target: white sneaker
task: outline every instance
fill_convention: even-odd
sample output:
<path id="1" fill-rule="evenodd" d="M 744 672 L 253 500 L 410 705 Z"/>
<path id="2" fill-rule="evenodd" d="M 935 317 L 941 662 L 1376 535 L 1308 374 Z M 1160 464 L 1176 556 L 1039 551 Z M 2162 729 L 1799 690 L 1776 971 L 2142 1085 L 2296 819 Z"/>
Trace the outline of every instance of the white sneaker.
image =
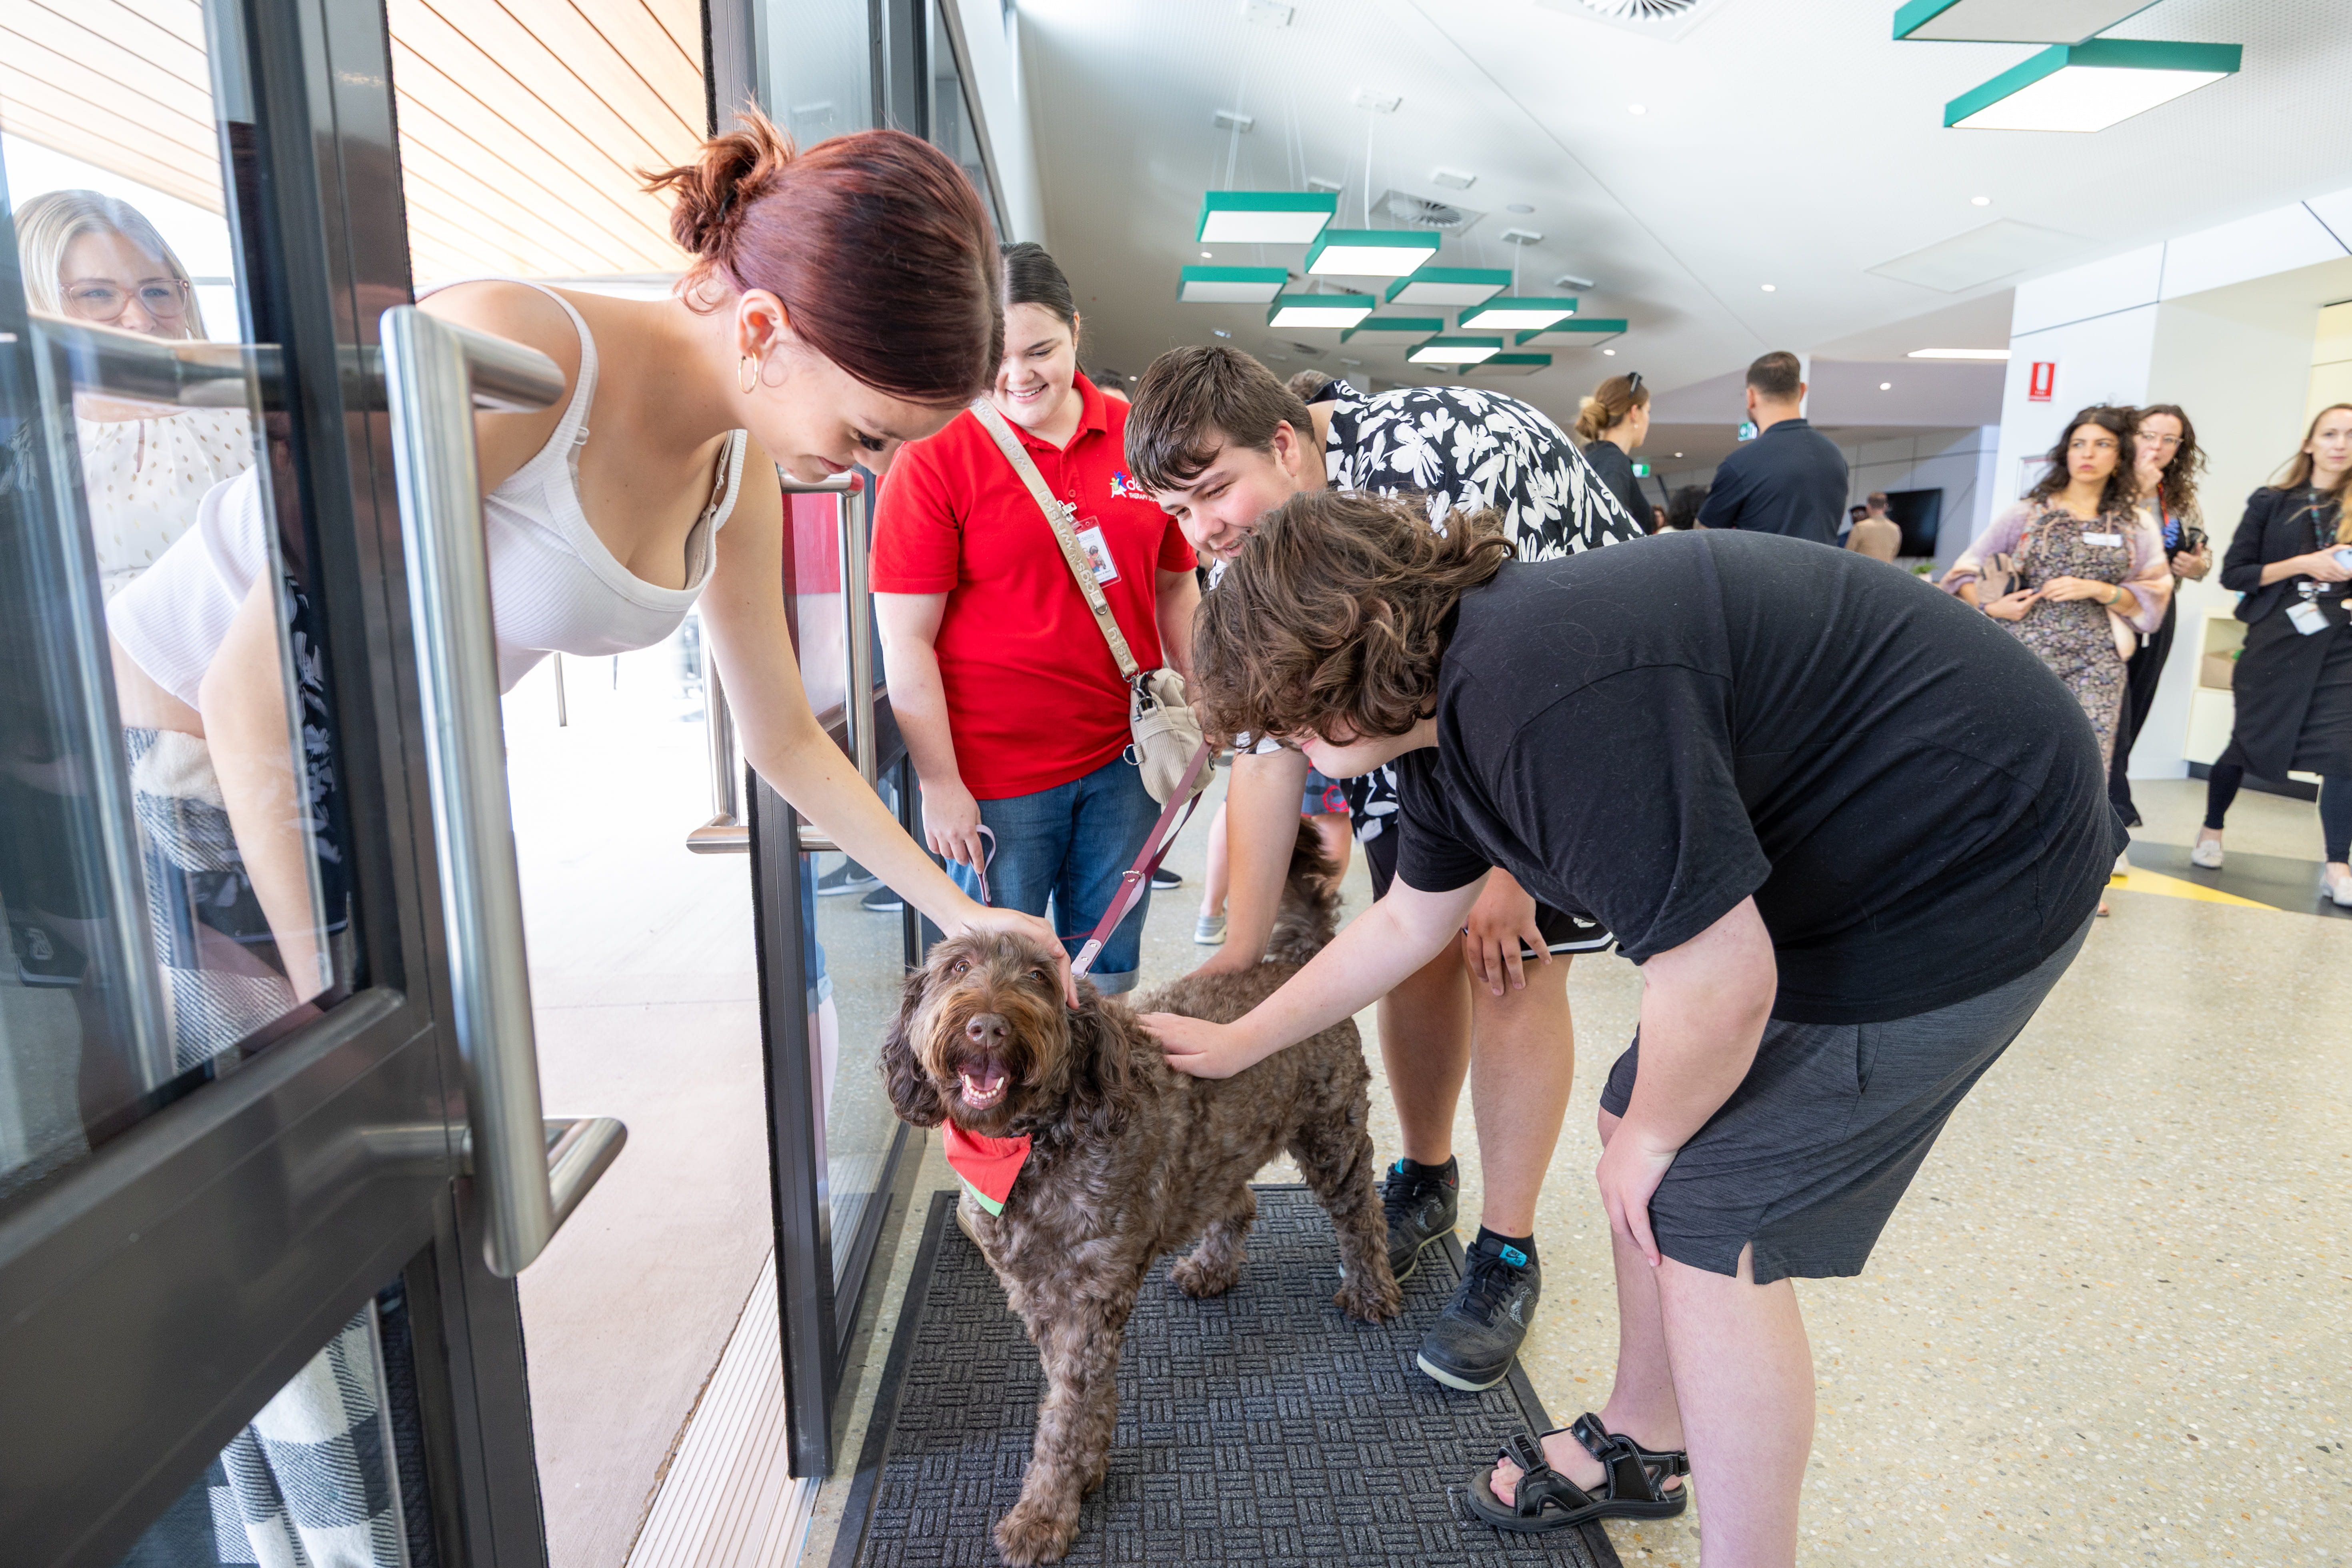
<path id="1" fill-rule="evenodd" d="M 1196 921 L 1194 942 L 1201 945 L 1221 945 L 1226 941 L 1227 916 L 1199 916 Z"/>
<path id="2" fill-rule="evenodd" d="M 2333 879 L 2323 871 L 2321 896 L 2329 899 L 2339 907 L 2352 908 L 2352 876 Z"/>
<path id="3" fill-rule="evenodd" d="M 2218 839 L 2201 839 L 2192 846 L 2189 855 L 2192 864 L 2204 868 L 2218 869 L 2223 866 L 2223 853 L 2221 842 Z"/>

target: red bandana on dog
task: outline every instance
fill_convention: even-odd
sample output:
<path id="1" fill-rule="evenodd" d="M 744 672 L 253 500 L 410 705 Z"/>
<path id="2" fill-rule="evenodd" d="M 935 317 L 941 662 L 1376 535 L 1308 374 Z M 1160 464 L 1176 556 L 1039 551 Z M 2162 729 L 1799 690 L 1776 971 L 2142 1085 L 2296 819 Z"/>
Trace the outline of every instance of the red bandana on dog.
<path id="1" fill-rule="evenodd" d="M 1031 1151 L 1031 1138 L 1027 1135 L 1001 1139 L 980 1136 L 967 1132 L 950 1119 L 941 1124 L 946 1158 L 966 1189 L 992 1215 L 1001 1215 L 1013 1183 Z"/>

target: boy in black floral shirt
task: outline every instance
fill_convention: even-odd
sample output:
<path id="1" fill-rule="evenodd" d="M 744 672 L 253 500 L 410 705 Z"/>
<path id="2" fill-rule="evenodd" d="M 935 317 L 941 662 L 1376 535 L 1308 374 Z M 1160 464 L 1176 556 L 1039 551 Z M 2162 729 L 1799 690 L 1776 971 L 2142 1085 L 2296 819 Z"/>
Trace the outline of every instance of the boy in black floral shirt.
<path id="1" fill-rule="evenodd" d="M 1476 388 L 1407 387 L 1364 396 L 1334 381 L 1302 401 L 1257 360 L 1226 346 L 1172 350 L 1154 362 L 1139 383 L 1126 436 L 1129 468 L 1213 568 L 1237 554 L 1262 517 L 1296 493 L 1329 489 L 1423 498 L 1433 525 L 1457 509 L 1496 510 L 1522 561 L 1548 560 L 1645 535 L 1553 422 L 1524 401 Z M 1572 1023 L 1565 990 L 1569 954 L 1606 948 L 1612 936 L 1591 919 L 1538 905 L 1507 873 L 1496 871 L 1465 927 L 1460 961 L 1448 952 L 1402 982 L 1380 1003 L 1380 1043 L 1405 1144 L 1384 1185 L 1391 1260 L 1401 1279 L 1414 1268 L 1420 1248 L 1455 1226 L 1457 1169 L 1451 1144 L 1455 1108 L 1476 1048 L 1472 1092 L 1484 1187 L 1482 1222 L 1460 1289 L 1421 1348 L 1421 1369 L 1451 1387 L 1484 1389 L 1507 1376 L 1541 1291 L 1533 1230 L 1535 1204 L 1560 1129 L 1574 1069 Z M 1296 827 L 1305 756 L 1266 742 L 1235 761 L 1224 811 L 1232 882 L 1227 942 L 1203 971 L 1246 969 L 1263 955 Z M 1398 802 L 1393 774 L 1386 768 L 1346 781 L 1349 806 L 1380 897 L 1395 874 Z"/>

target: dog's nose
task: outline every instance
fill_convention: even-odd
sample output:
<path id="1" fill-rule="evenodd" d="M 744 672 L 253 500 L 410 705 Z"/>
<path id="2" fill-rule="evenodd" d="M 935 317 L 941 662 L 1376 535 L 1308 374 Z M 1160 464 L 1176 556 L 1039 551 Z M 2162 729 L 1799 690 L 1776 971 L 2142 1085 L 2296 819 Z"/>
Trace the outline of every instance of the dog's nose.
<path id="1" fill-rule="evenodd" d="M 1000 1046 L 1009 1034 L 1009 1023 L 1001 1016 L 991 1013 L 973 1015 L 968 1021 L 965 1029 L 966 1036 L 975 1045 L 989 1048 Z"/>

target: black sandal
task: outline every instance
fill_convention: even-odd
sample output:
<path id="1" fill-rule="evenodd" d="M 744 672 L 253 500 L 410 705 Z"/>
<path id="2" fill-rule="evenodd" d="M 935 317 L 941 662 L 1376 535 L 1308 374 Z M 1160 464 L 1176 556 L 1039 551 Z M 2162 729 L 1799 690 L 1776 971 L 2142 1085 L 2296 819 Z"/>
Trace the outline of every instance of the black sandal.
<path id="1" fill-rule="evenodd" d="M 1496 1528 L 1524 1533 L 1543 1533 L 1611 1518 L 1654 1520 L 1676 1517 L 1688 1506 L 1688 1486 L 1663 1489 L 1664 1480 L 1689 1475 L 1688 1454 L 1680 1450 L 1660 1452 L 1643 1449 L 1624 1436 L 1609 1433 L 1595 1415 L 1587 1413 L 1570 1426 L 1535 1436 L 1516 1434 L 1497 1455 L 1497 1464 L 1508 1459 L 1523 1470 L 1507 1507 L 1491 1489 L 1491 1471 L 1471 1478 L 1467 1500 L 1481 1521 Z M 1596 1496 L 1551 1468 L 1545 1458 L 1540 1438 L 1570 1431 L 1604 1468 L 1604 1490 Z"/>

